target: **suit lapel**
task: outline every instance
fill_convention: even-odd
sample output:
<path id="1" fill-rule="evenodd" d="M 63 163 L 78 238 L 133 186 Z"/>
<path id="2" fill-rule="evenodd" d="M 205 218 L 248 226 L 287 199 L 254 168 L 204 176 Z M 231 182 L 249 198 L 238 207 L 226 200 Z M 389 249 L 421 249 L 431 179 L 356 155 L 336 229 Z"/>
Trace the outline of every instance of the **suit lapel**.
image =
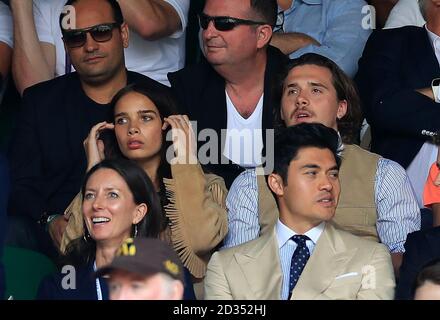
<path id="1" fill-rule="evenodd" d="M 426 248 L 422 249 L 425 250 L 429 252 L 430 256 L 434 257 L 438 257 L 440 254 L 440 227 L 436 227 L 426 232 L 425 233 L 426 241 L 423 242 Z"/>
<path id="2" fill-rule="evenodd" d="M 209 77 L 207 79 L 207 83 L 204 84 L 204 89 L 202 93 L 203 96 L 201 100 L 202 104 L 200 111 L 200 119 L 203 119 L 201 128 L 211 128 L 220 133 L 220 130 L 227 128 L 226 98 L 225 89 L 225 82 L 223 78 L 215 72 L 215 70 L 210 67 Z M 205 111 L 209 110 L 209 112 Z"/>
<path id="3" fill-rule="evenodd" d="M 357 250 L 346 251 L 346 247 L 338 233 L 331 223 L 327 223 L 322 235 L 319 239 L 313 252 L 293 292 L 291 300 L 310 300 L 314 299 L 326 290 L 336 277 L 342 273 L 347 263 L 354 255 Z"/>
<path id="4" fill-rule="evenodd" d="M 214 145 L 221 146 L 218 152 L 218 163 L 222 163 L 222 159 L 224 147 L 224 142 L 221 135 L 222 133 L 222 129 L 227 129 L 227 112 L 225 86 L 225 80 L 219 75 L 216 72 L 211 66 L 208 66 L 209 70 L 209 73 L 205 83 L 203 85 L 205 89 L 201 92 L 202 96 L 200 99 L 201 103 L 197 118 L 200 123 L 198 125 L 200 128 L 199 133 L 201 129 L 209 129 L 214 130 L 217 134 L 218 142 Z"/>
<path id="5" fill-rule="evenodd" d="M 65 115 L 66 117 L 65 121 L 68 139 L 68 144 L 72 155 L 78 155 L 82 154 L 82 150 L 83 148 L 82 143 L 78 143 L 78 137 L 84 136 L 84 133 L 80 130 L 84 127 L 81 123 L 83 118 L 83 112 L 84 108 L 80 106 L 70 103 L 66 103 L 60 102 L 60 107 L 65 107 L 66 109 Z M 71 90 L 69 89 L 66 93 L 65 97 L 65 101 L 78 101 L 78 96 L 82 97 L 84 95 L 80 94 L 76 97 L 71 97 L 69 92 L 74 92 L 78 93 L 81 89 L 82 90 L 77 74 L 73 73 L 69 76 L 74 77 L 71 83 L 78 87 Z M 79 101 L 79 103 L 84 103 L 83 101 Z M 73 161 L 73 163 L 79 160 L 79 159 Z M 87 136 L 87 132 L 85 136 Z"/>
<path id="6" fill-rule="evenodd" d="M 409 44 L 412 52 L 410 55 L 415 64 L 417 72 L 414 74 L 419 76 L 423 78 L 419 80 L 423 83 L 430 82 L 434 78 L 438 77 L 440 73 L 440 67 L 430 40 L 427 30 L 424 28 L 420 28 L 419 36 L 412 37 L 417 43 L 413 43 Z"/>
<path id="7" fill-rule="evenodd" d="M 262 118 L 263 140 L 263 144 L 264 148 L 262 153 L 264 158 L 268 154 L 270 155 L 273 150 L 265 148 L 266 146 L 271 147 L 272 145 L 271 143 L 267 144 L 266 139 L 266 129 L 274 129 L 274 112 L 275 104 L 278 103 L 275 99 L 274 88 L 278 81 L 277 77 L 279 77 L 281 70 L 288 61 L 288 57 L 283 54 L 275 47 L 269 46 L 267 50 L 267 62 L 264 79 L 264 88 L 263 111 Z"/>
<path id="8" fill-rule="evenodd" d="M 281 291 L 282 277 L 279 254 L 278 251 L 278 245 L 276 240 L 275 231 L 273 231 L 261 237 L 260 237 L 255 246 L 253 247 L 247 252 L 242 253 L 238 252 L 234 255 L 236 260 L 251 291 L 250 299 L 260 299 L 279 300 Z"/>
<path id="9" fill-rule="evenodd" d="M 265 174 L 264 176 L 263 168 L 259 167 L 255 169 L 257 173 L 258 197 L 258 208 L 259 216 L 260 232 L 260 236 L 272 230 L 279 216 L 278 207 L 277 209 L 276 201 L 269 188 L 267 184 Z"/>

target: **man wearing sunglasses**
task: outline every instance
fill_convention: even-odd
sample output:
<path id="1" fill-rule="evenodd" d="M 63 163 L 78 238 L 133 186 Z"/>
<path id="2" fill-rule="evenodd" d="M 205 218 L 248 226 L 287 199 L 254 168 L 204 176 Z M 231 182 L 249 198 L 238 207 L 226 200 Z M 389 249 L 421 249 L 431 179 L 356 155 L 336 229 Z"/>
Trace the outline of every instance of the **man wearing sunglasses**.
<path id="1" fill-rule="evenodd" d="M 129 70 L 141 73 L 162 83 L 168 85 L 167 72 L 180 70 L 184 66 L 185 58 L 185 39 L 188 13 L 190 0 L 120 0 L 119 3 L 125 20 L 129 26 L 130 34 L 130 45 L 125 51 L 126 65 Z M 66 54 L 59 25 L 59 16 L 68 0 L 35 0 L 29 1 L 11 0 L 15 25 L 15 41 L 18 45 L 14 53 L 13 73 L 17 88 L 21 93 L 27 88 L 37 83 L 45 81 L 72 71 L 72 67 L 66 60 Z"/>
<path id="2" fill-rule="evenodd" d="M 62 215 L 65 209 L 78 192 L 83 176 L 86 171 L 86 160 L 82 143 L 95 123 L 112 120 L 110 101 L 116 92 L 130 83 L 136 83 L 143 86 L 169 91 L 167 87 L 143 75 L 125 70 L 124 50 L 128 45 L 128 26 L 123 20 L 121 9 L 115 0 L 70 0 L 66 3 L 74 7 L 76 15 L 76 24 L 73 29 L 63 29 L 63 42 L 76 72 L 71 73 L 37 85 L 27 89 L 24 93 L 22 105 L 22 113 L 18 118 L 11 146 L 10 160 L 11 168 L 11 195 L 9 201 L 9 214 L 15 216 L 10 222 L 10 234 L 17 239 L 8 239 L 10 244 L 15 244 L 50 254 L 53 249 L 48 232 L 57 248 L 67 222 Z M 24 231 L 29 239 L 24 241 Z M 61 15 L 60 22 L 65 18 Z"/>
<path id="3" fill-rule="evenodd" d="M 212 159 L 207 163 L 210 170 L 224 178 L 228 187 L 243 168 L 261 166 L 261 157 L 266 135 L 264 131 L 272 128 L 272 103 L 271 83 L 288 58 L 275 48 L 269 46 L 273 27 L 276 21 L 277 5 L 275 0 L 207 0 L 203 12 L 199 17 L 204 52 L 207 61 L 167 75 L 179 100 L 182 113 L 189 115 L 190 119 L 197 121 L 197 130 L 214 129 L 218 139 L 217 150 L 210 150 Z M 199 160 L 206 163 L 202 158 L 203 154 L 199 154 Z M 241 134 L 247 130 L 250 135 Z"/>

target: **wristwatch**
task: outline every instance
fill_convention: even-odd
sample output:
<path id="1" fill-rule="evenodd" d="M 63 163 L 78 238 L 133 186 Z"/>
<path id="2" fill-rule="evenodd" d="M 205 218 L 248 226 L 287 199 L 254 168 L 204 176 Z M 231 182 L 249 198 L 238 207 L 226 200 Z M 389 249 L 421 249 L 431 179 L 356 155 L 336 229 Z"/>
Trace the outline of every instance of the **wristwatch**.
<path id="1" fill-rule="evenodd" d="M 38 221 L 38 225 L 39 223 L 41 227 L 43 227 L 47 232 L 50 222 L 52 221 L 59 216 L 58 214 L 50 215 L 45 212 Z"/>
<path id="2" fill-rule="evenodd" d="M 440 103 L 439 91 L 440 83 L 440 78 L 436 78 L 432 80 L 431 86 L 433 93 L 435 102 L 438 103 Z"/>

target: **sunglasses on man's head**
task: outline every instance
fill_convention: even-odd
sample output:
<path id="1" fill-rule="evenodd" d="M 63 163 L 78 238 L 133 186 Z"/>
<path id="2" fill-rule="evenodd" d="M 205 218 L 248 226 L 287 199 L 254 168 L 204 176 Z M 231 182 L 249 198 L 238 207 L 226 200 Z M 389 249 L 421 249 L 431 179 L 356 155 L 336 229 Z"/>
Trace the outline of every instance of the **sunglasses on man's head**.
<path id="1" fill-rule="evenodd" d="M 64 31 L 63 34 L 63 39 L 67 47 L 72 48 L 82 47 L 86 43 L 87 37 L 87 33 L 90 33 L 91 37 L 97 42 L 106 42 L 112 39 L 113 29 L 120 26 L 117 22 L 113 23 L 102 24 L 98 25 L 87 28 Z"/>
<path id="2" fill-rule="evenodd" d="M 213 21 L 215 28 L 220 31 L 228 31 L 233 29 L 239 25 L 264 25 L 268 23 L 263 22 L 259 22 L 255 21 L 236 18 L 225 16 L 220 16 L 212 17 L 202 13 L 203 14 L 199 14 L 199 19 L 200 27 L 205 30 L 208 28 L 210 21 Z"/>

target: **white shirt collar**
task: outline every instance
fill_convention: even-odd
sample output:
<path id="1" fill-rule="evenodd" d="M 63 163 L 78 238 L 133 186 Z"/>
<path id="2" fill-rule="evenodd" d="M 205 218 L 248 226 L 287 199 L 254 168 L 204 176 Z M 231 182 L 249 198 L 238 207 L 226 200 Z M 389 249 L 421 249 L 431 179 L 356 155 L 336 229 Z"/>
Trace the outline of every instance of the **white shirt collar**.
<path id="1" fill-rule="evenodd" d="M 315 5 L 322 4 L 322 0 L 302 0 L 302 2 L 303 2 L 310 5 Z"/>
<path id="2" fill-rule="evenodd" d="M 342 140 L 342 138 L 339 132 L 340 131 L 337 131 L 338 137 L 338 145 L 337 152 L 338 156 L 341 156 L 343 151 L 344 151 L 344 144 Z"/>
<path id="3" fill-rule="evenodd" d="M 276 226 L 276 232 L 279 248 L 280 248 L 286 244 L 289 239 L 293 236 L 297 234 L 297 233 L 292 230 L 284 224 L 278 219 Z M 303 234 L 310 238 L 315 246 L 322 233 L 324 229 L 326 224 L 324 220 L 322 223 L 306 232 L 307 233 Z"/>
<path id="4" fill-rule="evenodd" d="M 436 42 L 440 41 L 440 36 L 434 33 L 428 29 L 426 23 L 424 27 L 425 28 L 428 34 L 432 47 L 436 50 L 435 43 Z"/>

